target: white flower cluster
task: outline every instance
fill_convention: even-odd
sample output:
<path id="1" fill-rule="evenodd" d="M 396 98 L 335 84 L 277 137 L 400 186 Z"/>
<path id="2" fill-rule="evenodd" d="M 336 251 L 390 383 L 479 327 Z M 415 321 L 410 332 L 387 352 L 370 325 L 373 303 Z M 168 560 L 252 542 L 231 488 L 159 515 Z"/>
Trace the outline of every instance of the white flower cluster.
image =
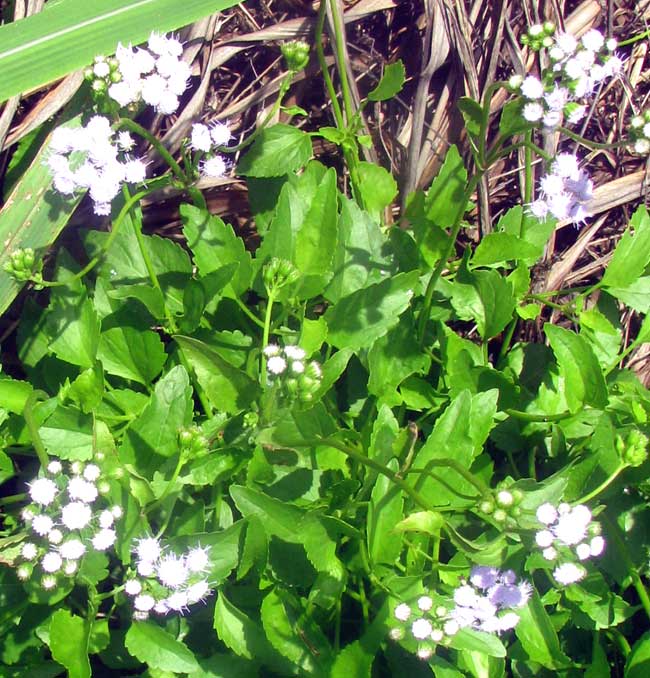
<path id="1" fill-rule="evenodd" d="M 580 168 L 577 156 L 569 153 L 559 153 L 553 161 L 549 172 L 541 178 L 539 183 L 540 197 L 528 206 L 531 214 L 540 220 L 544 220 L 550 215 L 561 221 L 567 219 L 577 223 L 583 222 L 588 215 L 586 204 L 593 198 L 593 183 L 586 170 Z"/>
<path id="2" fill-rule="evenodd" d="M 107 73 L 102 61 L 94 65 L 95 75 L 99 65 L 101 77 L 108 77 L 113 82 L 108 87 L 108 95 L 122 108 L 142 101 L 154 107 L 157 112 L 167 115 L 174 113 L 179 105 L 179 98 L 187 87 L 187 83 L 191 75 L 191 66 L 181 59 L 183 51 L 182 44 L 176 39 L 152 33 L 145 48 L 135 48 L 119 44 L 115 53 L 116 71 Z"/>
<path id="3" fill-rule="evenodd" d="M 224 176 L 227 170 L 227 165 L 225 159 L 220 155 L 215 152 L 217 148 L 225 146 L 228 144 L 232 136 L 230 129 L 226 123 L 214 122 L 209 126 L 201 123 L 197 123 L 192 126 L 190 141 L 191 146 L 193 150 L 209 154 L 207 158 L 202 161 L 200 168 L 202 176 L 213 178 L 219 178 Z"/>
<path id="4" fill-rule="evenodd" d="M 123 183 L 142 183 L 146 175 L 146 165 L 142 160 L 125 155 L 134 145 L 134 140 L 128 132 L 115 133 L 111 128 L 108 118 L 101 116 L 94 116 L 81 128 L 58 127 L 53 133 L 50 144 L 51 153 L 45 162 L 53 174 L 53 187 L 59 192 L 65 195 L 71 195 L 78 190 L 88 190 L 94 204 L 94 212 L 99 215 L 110 215 L 111 202 L 119 191 Z"/>
<path id="5" fill-rule="evenodd" d="M 650 109 L 643 112 L 639 115 L 635 115 L 630 122 L 631 139 L 634 143 L 633 148 L 635 152 L 641 155 L 646 155 L 650 153 Z"/>
<path id="6" fill-rule="evenodd" d="M 159 540 L 153 537 L 146 537 L 138 540 L 134 550 L 136 557 L 135 574 L 125 582 L 124 591 L 132 598 L 135 619 L 146 620 L 151 612 L 162 615 L 172 612 L 184 613 L 190 605 L 202 601 L 212 592 L 205 576 L 210 564 L 208 549 L 199 547 L 192 548 L 182 555 L 178 555 L 163 547 Z"/>
<path id="7" fill-rule="evenodd" d="M 305 362 L 306 354 L 305 350 L 295 345 L 289 345 L 282 347 L 275 344 L 270 344 L 264 348 L 263 352 L 267 360 L 267 369 L 271 383 L 281 381 L 283 389 L 290 397 L 297 397 L 302 400 L 311 400 L 314 393 L 319 387 L 322 376 L 321 365 L 315 361 Z"/>
<path id="8" fill-rule="evenodd" d="M 623 66 L 621 58 L 613 53 L 617 46 L 616 40 L 612 39 L 606 40 L 600 31 L 593 29 L 585 33 L 580 40 L 568 33 L 561 33 L 547 36 L 541 45 L 548 48 L 548 53 L 551 63 L 551 69 L 542 74 L 542 80 L 531 74 L 522 80 L 516 76 L 510 82 L 511 86 L 518 88 L 525 101 L 522 112 L 524 118 L 529 122 L 541 122 L 546 129 L 553 129 L 563 124 L 575 125 L 583 119 L 587 110 L 585 98 L 593 93 L 598 84 L 621 73 Z M 535 29 L 544 30 L 543 26 L 535 26 L 529 31 L 529 35 Z"/>
<path id="9" fill-rule="evenodd" d="M 42 573 L 40 581 L 43 588 L 47 590 L 55 588 L 61 575 L 71 577 L 77 572 L 80 560 L 89 549 L 102 552 L 112 547 L 116 541 L 115 522 L 123 515 L 120 506 L 109 506 L 102 496 L 110 490 L 108 483 L 102 479 L 100 467 L 93 463 L 72 462 L 67 470 L 59 460 L 53 460 L 48 465 L 44 475 L 29 484 L 29 493 L 32 503 L 23 509 L 21 516 L 32 533 L 22 545 L 21 556 L 24 561 L 17 569 L 17 576 L 23 580 L 30 579 L 37 565 Z"/>
<path id="10" fill-rule="evenodd" d="M 535 540 L 545 559 L 557 563 L 553 573 L 554 578 L 560 585 L 568 585 L 583 579 L 587 573 L 585 568 L 578 561 L 584 561 L 602 554 L 605 548 L 605 541 L 601 534 L 600 524 L 593 521 L 591 512 L 586 505 L 578 505 L 572 508 L 568 503 L 561 503 L 556 507 L 549 503 L 544 503 L 537 509 L 536 517 L 544 527 L 536 533 Z"/>
<path id="11" fill-rule="evenodd" d="M 421 596 L 414 607 L 404 603 L 399 604 L 394 611 L 395 618 L 406 626 L 393 628 L 390 633 L 391 638 L 398 640 L 411 635 L 418 643 L 417 657 L 425 660 L 431 657 L 435 649 L 435 645 L 446 642 L 462 628 L 471 628 L 490 633 L 500 633 L 515 627 L 519 621 L 519 616 L 511 609 L 523 607 L 528 601 L 532 592 L 532 586 L 524 581 L 517 583 L 515 573 L 510 570 L 502 572 L 495 567 L 477 566 L 471 570 L 469 581 L 461 583 L 453 592 L 453 605 L 436 605 L 430 596 Z"/>

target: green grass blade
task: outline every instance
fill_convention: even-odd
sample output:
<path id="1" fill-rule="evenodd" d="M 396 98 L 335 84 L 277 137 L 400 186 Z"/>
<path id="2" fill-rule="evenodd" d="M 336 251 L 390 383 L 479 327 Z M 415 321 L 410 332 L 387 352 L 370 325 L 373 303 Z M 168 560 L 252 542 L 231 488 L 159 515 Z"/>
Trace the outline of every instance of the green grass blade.
<path id="1" fill-rule="evenodd" d="M 0 103 L 12 96 L 48 83 L 91 63 L 96 55 L 114 53 L 117 42 L 137 44 L 145 41 L 152 31 L 166 32 L 177 29 L 204 16 L 238 4 L 238 0 L 62 0 L 50 6 L 46 6 L 41 13 L 0 27 Z"/>
<path id="2" fill-rule="evenodd" d="M 81 196 L 67 199 L 62 196 L 51 188 L 52 179 L 49 169 L 42 163 L 49 149 L 46 142 L 8 198 L 0 213 L 0 241 L 3 245 L 0 249 L 0 314 L 4 313 L 23 285 L 15 280 L 3 270 L 4 265 L 15 250 L 30 247 L 35 251 L 38 257 L 42 257 L 45 251 L 55 240 L 68 221 Z M 79 125 L 79 117 L 66 124 Z"/>

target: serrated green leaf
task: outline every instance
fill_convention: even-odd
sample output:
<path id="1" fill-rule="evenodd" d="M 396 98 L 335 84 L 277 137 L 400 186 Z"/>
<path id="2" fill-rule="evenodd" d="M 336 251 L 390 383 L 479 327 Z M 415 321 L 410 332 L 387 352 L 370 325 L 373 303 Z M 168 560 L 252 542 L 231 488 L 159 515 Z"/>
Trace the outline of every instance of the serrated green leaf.
<path id="1" fill-rule="evenodd" d="M 523 102 L 522 98 L 518 98 L 505 104 L 502 110 L 499 125 L 499 131 L 502 136 L 506 138 L 515 134 L 521 133 L 531 128 L 531 123 L 526 121 L 522 113 Z"/>
<path id="2" fill-rule="evenodd" d="M 172 635 L 156 624 L 148 621 L 133 622 L 126 635 L 125 645 L 130 653 L 153 669 L 160 669 L 177 673 L 184 673 L 197 670 L 199 666 L 193 654 L 184 643 L 178 640 Z"/>
<path id="3" fill-rule="evenodd" d="M 419 277 L 417 271 L 402 273 L 353 293 L 342 299 L 334 306 L 329 308 L 324 316 L 329 328 L 329 340 L 335 347 L 357 349 L 371 345 L 373 341 L 382 336 L 398 322 L 399 315 L 405 311 L 414 293 Z"/>
<path id="4" fill-rule="evenodd" d="M 174 0 L 80 0 L 67 0 L 46 6 L 42 12 L 19 21 L 0 26 L 0 72 L 4 73 L 0 86 L 0 103 L 14 95 L 50 82 L 92 62 L 95 56 L 113 54 L 118 42 L 138 44 L 146 40 L 152 31 L 167 32 L 188 24 L 204 16 L 237 4 L 236 0 L 190 0 L 180 3 Z"/>
<path id="5" fill-rule="evenodd" d="M 569 665 L 569 658 L 562 652 L 557 634 L 549 617 L 537 593 L 533 593 L 533 595 L 525 607 L 517 610 L 520 620 L 515 629 L 516 635 L 530 659 L 549 669 L 560 669 Z"/>
<path id="6" fill-rule="evenodd" d="M 463 198 L 467 180 L 467 172 L 462 158 L 456 146 L 452 145 L 447 152 L 444 162 L 427 193 L 425 200 L 426 217 L 439 227 L 444 228 L 451 226 L 461 218 L 467 208 L 467 204 Z"/>
<path id="7" fill-rule="evenodd" d="M 404 501 L 402 491 L 392 483 L 390 479 L 383 475 L 378 474 L 371 494 L 367 518 L 367 530 L 368 553 L 371 563 L 375 564 L 384 563 L 392 566 L 402 550 L 402 543 L 395 533 L 396 526 L 403 517 L 403 505 Z M 399 465 L 396 459 L 391 459 L 387 466 L 392 472 L 397 472 Z"/>
<path id="8" fill-rule="evenodd" d="M 470 133 L 475 136 L 479 135 L 481 129 L 483 117 L 483 108 L 478 102 L 469 97 L 460 97 L 457 104 L 463 116 L 465 126 Z"/>
<path id="9" fill-rule="evenodd" d="M 624 672 L 624 678 L 646 678 L 650 669 L 650 632 L 645 632 L 635 643 L 627 659 Z"/>
<path id="10" fill-rule="evenodd" d="M 183 222 L 183 232 L 202 277 L 204 277 L 219 270 L 228 265 L 235 264 L 236 268 L 230 281 L 232 292 L 235 296 L 240 296 L 249 288 L 252 277 L 251 256 L 246 250 L 243 240 L 234 233 L 233 228 L 218 217 L 191 205 L 183 204 L 180 209 Z"/>
<path id="11" fill-rule="evenodd" d="M 260 178 L 267 177 L 278 177 L 297 170 L 305 166 L 313 154 L 310 136 L 306 133 L 294 127 L 283 124 L 277 124 L 264 130 L 253 143 L 250 149 L 241 159 L 237 168 L 237 173 L 241 175 Z"/>
<path id="12" fill-rule="evenodd" d="M 585 339 L 571 331 L 547 322 L 544 327 L 544 331 L 556 356 L 561 373 L 564 378 L 564 391 L 568 407 L 571 412 L 577 412 L 584 404 L 603 409 L 608 403 L 607 389 L 601 368 L 591 348 Z"/>
<path id="13" fill-rule="evenodd" d="M 650 260 L 650 216 L 645 206 L 641 205 L 631 217 L 629 227 L 620 239 L 608 264 L 602 278 L 601 284 L 606 287 L 625 288 L 634 283 L 644 272 Z"/>
<path id="14" fill-rule="evenodd" d="M 479 631 L 467 629 L 461 629 L 456 635 L 452 636 L 449 646 L 455 649 L 473 652 L 478 652 L 491 657 L 506 657 L 506 649 L 502 642 L 496 635 Z"/>
<path id="15" fill-rule="evenodd" d="M 190 365 L 195 372 L 199 383 L 214 406 L 220 411 L 236 414 L 247 408 L 257 394 L 258 384 L 244 372 L 229 363 L 205 343 L 197 339 L 180 335 L 174 337 L 181 348 Z"/>
<path id="16" fill-rule="evenodd" d="M 370 101 L 384 101 L 389 99 L 396 95 L 402 89 L 405 79 L 405 69 L 401 59 L 394 63 L 390 64 L 385 67 L 384 72 L 380 81 L 376 87 L 367 94 Z"/>
<path id="17" fill-rule="evenodd" d="M 358 163 L 357 170 L 359 181 L 359 187 L 364 207 L 378 224 L 384 221 L 382 217 L 384 209 L 390 205 L 397 194 L 398 189 L 397 184 L 391 173 L 381 166 L 368 162 L 362 161 Z"/>
<path id="18" fill-rule="evenodd" d="M 48 314 L 49 333 L 52 338 L 50 348 L 60 359 L 83 368 L 89 368 L 94 364 L 98 345 L 100 329 L 100 321 L 90 300 L 84 297 L 67 299 L 60 295 Z"/>
<path id="19" fill-rule="evenodd" d="M 98 358 L 102 363 L 106 372 L 147 385 L 159 374 L 167 358 L 163 344 L 159 336 L 155 332 L 147 330 L 142 331 L 128 326 L 122 326 L 109 329 L 102 333 L 99 341 Z"/>
<path id="20" fill-rule="evenodd" d="M 152 478 L 154 472 L 165 459 L 177 453 L 179 448 L 178 431 L 190 423 L 192 416 L 192 390 L 187 372 L 181 365 L 175 367 L 156 383 L 154 392 L 149 402 L 142 412 L 128 427 L 121 447 L 120 456 L 124 462 L 133 463 L 147 478 Z"/>
<path id="21" fill-rule="evenodd" d="M 521 259 L 525 261 L 536 260 L 541 254 L 538 247 L 513 235 L 503 232 L 495 232 L 484 235 L 471 258 L 471 266 L 501 266 L 507 262 Z"/>
<path id="22" fill-rule="evenodd" d="M 39 429 L 39 434 L 48 453 L 63 459 L 85 461 L 92 458 L 94 451 L 94 440 L 91 415 L 87 415 L 70 408 L 58 406 L 51 415 L 44 422 Z"/>
<path id="23" fill-rule="evenodd" d="M 87 652 L 89 627 L 87 628 L 82 618 L 71 614 L 68 610 L 58 609 L 51 617 L 49 627 L 49 644 L 53 658 L 67 669 L 69 678 L 90 678 L 91 670 Z"/>

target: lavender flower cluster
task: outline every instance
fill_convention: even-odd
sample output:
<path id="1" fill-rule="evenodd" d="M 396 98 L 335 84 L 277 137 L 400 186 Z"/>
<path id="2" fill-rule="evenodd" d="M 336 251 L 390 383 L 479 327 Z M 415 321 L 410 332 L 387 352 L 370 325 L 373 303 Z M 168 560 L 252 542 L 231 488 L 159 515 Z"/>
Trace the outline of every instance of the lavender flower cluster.
<path id="1" fill-rule="evenodd" d="M 78 570 L 80 561 L 89 549 L 102 552 L 111 548 L 116 541 L 115 522 L 123 515 L 120 506 L 110 506 L 102 496 L 110 490 L 108 483 L 102 479 L 100 467 L 93 463 L 85 465 L 77 461 L 70 463 L 67 470 L 59 460 L 53 460 L 48 465 L 43 475 L 29 484 L 29 493 L 32 503 L 23 509 L 21 516 L 31 533 L 22 546 L 20 556 L 23 561 L 16 570 L 20 579 L 29 580 L 35 572 L 40 576 L 40 583 L 44 590 L 55 589 L 60 576 L 73 577 Z"/>
<path id="2" fill-rule="evenodd" d="M 205 575 L 209 569 L 210 562 L 207 548 L 196 547 L 188 550 L 185 554 L 178 555 L 162 545 L 159 540 L 153 537 L 146 537 L 138 540 L 134 550 L 136 556 L 135 573 L 125 582 L 124 591 L 132 598 L 135 620 L 146 620 L 151 612 L 161 615 L 165 615 L 171 612 L 184 612 L 189 606 L 205 599 L 212 592 Z"/>
<path id="3" fill-rule="evenodd" d="M 605 548 L 605 540 L 601 535 L 600 524 L 592 520 L 592 513 L 586 505 L 571 506 L 565 502 L 556 506 L 546 502 L 537 509 L 536 516 L 543 528 L 536 533 L 535 540 L 545 559 L 557 563 L 553 573 L 554 578 L 560 585 L 568 585 L 579 581 L 585 577 L 587 572 L 581 562 L 602 554 Z"/>
<path id="4" fill-rule="evenodd" d="M 630 131 L 633 144 L 633 148 L 635 152 L 641 155 L 646 155 L 650 153 L 650 110 L 644 110 L 641 114 L 633 116 L 630 122 Z"/>
<path id="5" fill-rule="evenodd" d="M 469 580 L 461 583 L 453 592 L 452 601 L 444 605 L 436 605 L 430 596 L 421 596 L 414 606 L 402 602 L 394 610 L 394 618 L 403 624 L 392 629 L 390 635 L 392 639 L 399 640 L 409 636 L 418 642 L 417 656 L 425 660 L 431 657 L 437 644 L 445 643 L 461 629 L 468 628 L 496 634 L 515 628 L 520 618 L 513 610 L 525 606 L 532 593 L 532 586 L 526 581 L 517 582 L 515 573 L 511 570 L 501 571 L 495 567 L 477 566 L 471 570 Z"/>
<path id="6" fill-rule="evenodd" d="M 554 24 L 538 24 L 528 30 L 527 41 L 532 46 L 546 47 L 552 67 L 543 73 L 541 79 L 531 74 L 524 79 L 518 78 L 511 80 L 511 85 L 518 88 L 525 101 L 522 112 L 524 118 L 530 122 L 541 122 L 546 129 L 555 129 L 565 121 L 572 126 L 579 123 L 586 114 L 587 106 L 584 100 L 604 81 L 621 73 L 623 66 L 621 58 L 614 53 L 618 43 L 613 39 L 606 39 L 600 31 L 593 29 L 585 33 L 580 40 L 568 33 L 555 33 Z"/>
<path id="7" fill-rule="evenodd" d="M 577 156 L 569 153 L 559 153 L 552 162 L 548 173 L 541 177 L 539 184 L 541 197 L 529 205 L 530 214 L 541 220 L 546 219 L 549 214 L 559 220 L 570 220 L 577 223 L 582 222 L 588 216 L 587 203 L 593 198 L 593 183 L 585 169 L 580 168 Z"/>
<path id="8" fill-rule="evenodd" d="M 107 117 L 94 116 L 81 128 L 58 127 L 53 133 L 50 143 L 51 153 L 45 162 L 53 174 L 53 186 L 60 194 L 71 195 L 78 190 L 88 190 L 94 204 L 94 212 L 99 215 L 110 215 L 111 203 L 124 182 L 131 183 L 142 183 L 146 175 L 146 164 L 140 159 L 126 155 L 134 147 L 134 140 L 128 132 L 114 132 Z"/>

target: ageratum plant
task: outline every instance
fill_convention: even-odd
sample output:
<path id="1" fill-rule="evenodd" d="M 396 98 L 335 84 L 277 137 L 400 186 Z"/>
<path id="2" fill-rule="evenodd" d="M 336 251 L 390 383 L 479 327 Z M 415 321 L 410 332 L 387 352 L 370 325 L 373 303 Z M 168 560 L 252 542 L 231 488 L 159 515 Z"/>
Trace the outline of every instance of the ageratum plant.
<path id="1" fill-rule="evenodd" d="M 83 195 L 110 228 L 80 228 L 81 253 L 55 247 L 50 267 L 42 250 L 22 246 L 7 254 L 3 272 L 29 289 L 16 335 L 18 365 L 7 366 L 0 382 L 2 505 L 0 652 L 3 676 L 290 676 L 455 676 L 606 675 L 642 676 L 650 650 L 648 576 L 648 429 L 650 394 L 626 364 L 626 356 L 648 339 L 646 279 L 650 256 L 650 217 L 644 205 L 636 209 L 601 278 L 584 287 L 533 291 L 530 274 L 560 223 L 589 223 L 594 189 L 587 148 L 602 146 L 576 132 L 602 86 L 622 77 L 628 52 L 595 27 L 576 37 L 549 22 L 530 27 L 522 42 L 538 60 L 539 70 L 489 84 L 481 101 L 459 99 L 470 152 L 451 146 L 432 184 L 405 197 L 403 213 L 396 213 L 397 182 L 386 168 L 362 159 L 365 108 L 397 97 L 406 79 L 401 61 L 387 65 L 379 84 L 354 106 L 345 69 L 337 73 L 344 98 L 340 102 L 326 64 L 322 41 L 326 4 L 321 2 L 313 45 L 291 42 L 281 47 L 288 68 L 271 114 L 237 146 L 231 124 L 197 117 L 176 154 L 142 124 L 151 114 L 172 115 L 192 82 L 181 38 L 154 32 L 142 46 L 119 44 L 86 67 L 84 109 L 54 128 L 4 207 L 12 210 L 44 172 L 48 183 L 37 199 L 71 215 Z M 508 210 L 472 245 L 475 193 L 491 167 L 523 150 L 522 201 Z M 313 51 L 321 67 L 335 125 L 309 130 L 272 120 Z M 259 245 L 251 251 L 231 226 L 211 212 L 196 182 L 229 176 L 245 180 Z M 183 191 L 181 239 L 143 233 L 142 204 L 168 186 Z M 646 153 L 646 113 L 638 113 L 618 145 Z M 333 143 L 342 159 L 340 171 L 312 157 L 314 137 Z M 544 341 L 526 341 L 524 329 L 537 323 Z M 635 336 L 624 336 L 622 318 L 635 316 Z M 493 103 L 508 97 L 495 121 Z M 342 48 L 343 34 L 334 31 L 334 49 Z"/>

